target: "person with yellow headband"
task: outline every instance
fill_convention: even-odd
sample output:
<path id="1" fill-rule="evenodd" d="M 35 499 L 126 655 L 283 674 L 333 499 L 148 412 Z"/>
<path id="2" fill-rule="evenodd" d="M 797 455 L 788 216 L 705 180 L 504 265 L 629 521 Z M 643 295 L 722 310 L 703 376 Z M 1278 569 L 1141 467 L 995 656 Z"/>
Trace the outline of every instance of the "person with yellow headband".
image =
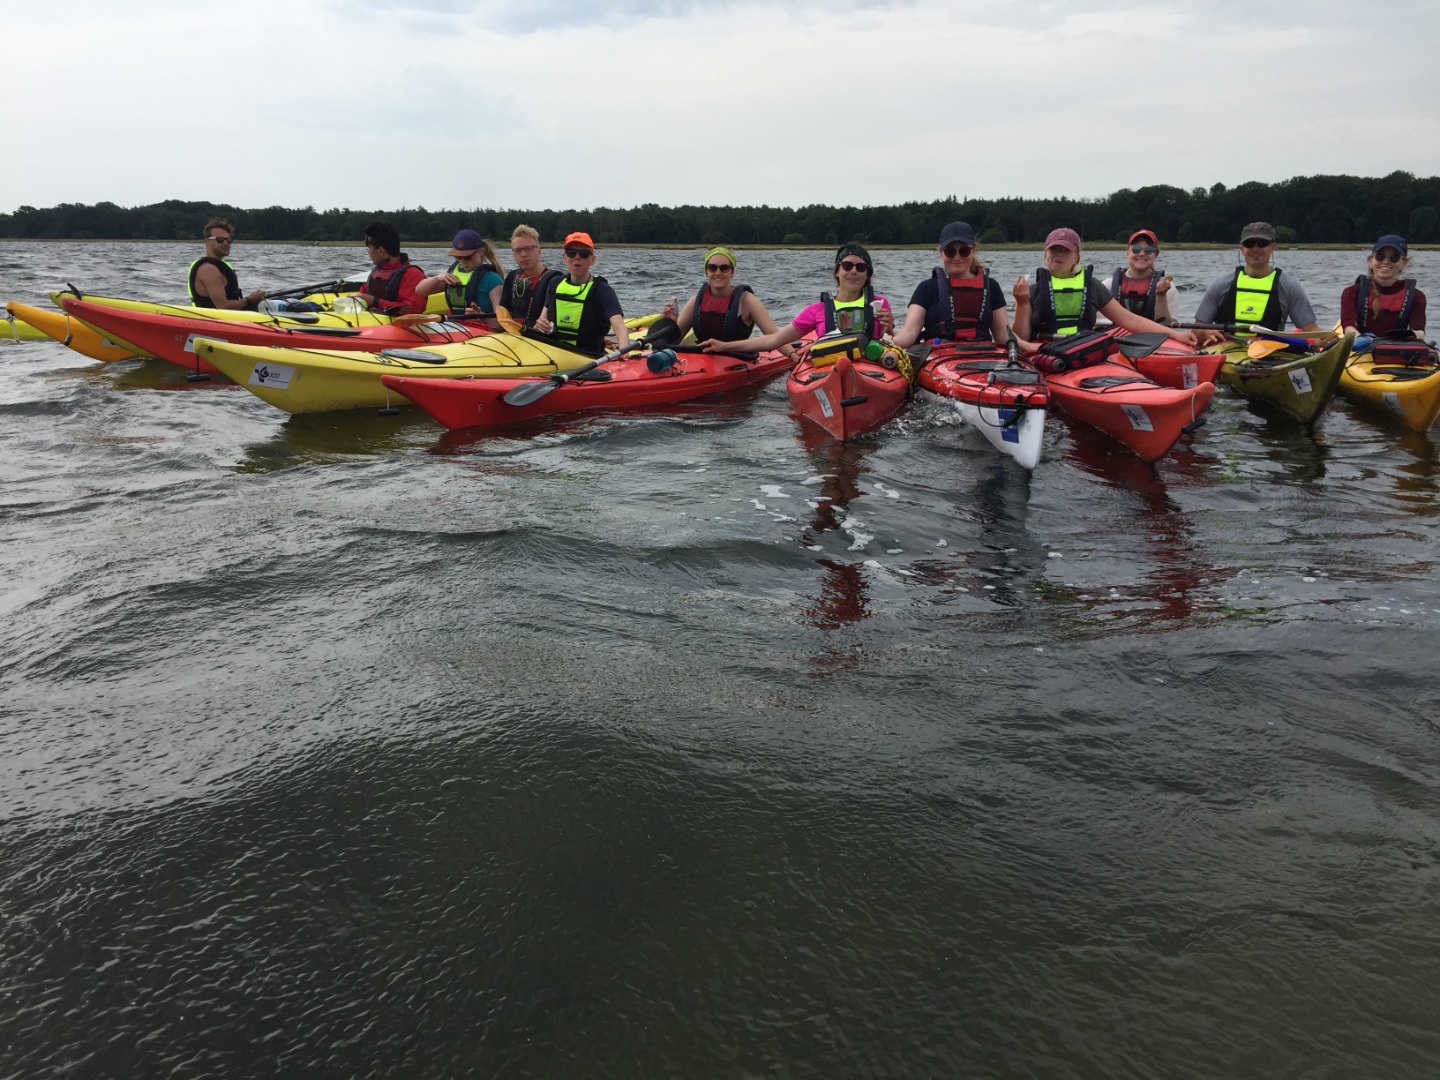
<path id="1" fill-rule="evenodd" d="M 735 283 L 734 276 L 738 262 L 733 251 L 726 246 L 714 246 L 706 253 L 704 261 L 705 285 L 677 312 L 673 303 L 666 303 L 663 315 L 675 320 L 682 334 L 693 328 L 696 341 L 715 340 L 725 342 L 743 341 L 750 338 L 757 325 L 763 334 L 776 334 L 777 326 L 749 285 Z M 794 349 L 787 344 L 782 351 L 793 358 Z"/>

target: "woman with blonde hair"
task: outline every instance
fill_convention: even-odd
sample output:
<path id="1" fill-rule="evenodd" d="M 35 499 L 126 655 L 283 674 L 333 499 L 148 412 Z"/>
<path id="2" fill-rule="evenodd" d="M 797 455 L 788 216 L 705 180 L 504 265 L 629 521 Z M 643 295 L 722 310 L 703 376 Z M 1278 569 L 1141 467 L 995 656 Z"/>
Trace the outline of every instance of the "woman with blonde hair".
<path id="1" fill-rule="evenodd" d="M 1341 321 L 1344 332 L 1381 336 L 1409 330 L 1417 337 L 1424 334 L 1426 322 L 1426 296 L 1417 287 L 1414 279 L 1401 277 L 1408 264 L 1408 246 L 1403 237 L 1389 233 L 1376 240 L 1367 259 L 1367 274 L 1359 277 L 1341 293 Z"/>
<path id="2" fill-rule="evenodd" d="M 1007 340 L 1009 325 L 1003 290 L 980 261 L 975 233 L 967 222 L 951 222 L 941 230 L 938 249 L 943 265 L 934 269 L 930 277 L 915 289 L 907 307 L 904 325 L 895 335 L 894 343 L 904 349 L 913 345 L 921 338 L 957 341 L 991 341 L 1003 343 Z"/>

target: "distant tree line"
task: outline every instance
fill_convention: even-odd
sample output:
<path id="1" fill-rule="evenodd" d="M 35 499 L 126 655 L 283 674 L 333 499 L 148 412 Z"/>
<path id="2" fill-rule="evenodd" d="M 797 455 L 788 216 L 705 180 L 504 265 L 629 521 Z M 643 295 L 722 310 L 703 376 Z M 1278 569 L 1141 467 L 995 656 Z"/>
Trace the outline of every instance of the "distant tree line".
<path id="1" fill-rule="evenodd" d="M 1414 243 L 1440 243 L 1440 177 L 1419 178 L 1399 170 L 1382 178 L 1342 176 L 1297 177 L 1275 184 L 1249 182 L 1230 189 L 1222 184 L 1185 190 L 1163 184 L 1119 191 L 1100 199 L 1046 198 L 948 199 L 891 206 L 719 207 L 642 205 L 631 209 L 549 210 L 485 209 L 431 211 L 421 207 L 382 211 L 271 207 L 256 209 L 174 200 L 129 209 L 112 203 L 60 205 L 43 209 L 27 206 L 0 216 L 0 238 L 57 239 L 194 240 L 210 216 L 228 217 L 243 239 L 262 241 L 360 241 L 366 223 L 377 215 L 393 221 L 406 242 L 447 242 L 459 228 L 470 227 L 504 243 L 517 223 L 530 224 L 550 243 L 577 229 L 589 232 L 598 243 L 669 244 L 831 245 L 854 238 L 871 244 L 933 244 L 943 223 L 956 219 L 970 222 L 984 243 L 1040 243 L 1049 230 L 1066 224 L 1090 241 L 1123 241 L 1138 227 L 1154 229 L 1165 242 L 1235 243 L 1243 224 L 1256 220 L 1272 221 L 1284 242 L 1349 244 L 1367 242 L 1386 232 L 1398 232 Z"/>

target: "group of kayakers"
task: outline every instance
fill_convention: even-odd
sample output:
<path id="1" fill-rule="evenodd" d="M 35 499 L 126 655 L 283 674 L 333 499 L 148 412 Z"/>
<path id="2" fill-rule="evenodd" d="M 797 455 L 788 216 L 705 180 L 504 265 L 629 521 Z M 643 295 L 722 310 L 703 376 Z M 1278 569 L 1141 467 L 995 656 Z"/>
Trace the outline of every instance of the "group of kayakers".
<path id="1" fill-rule="evenodd" d="M 975 230 L 966 222 L 950 222 L 941 231 L 937 248 L 941 264 L 912 292 L 899 330 L 888 298 L 874 293 L 872 255 L 858 242 L 840 244 L 833 259 L 834 292 L 826 291 L 780 328 L 750 286 L 736 282 L 738 260 L 733 249 L 718 244 L 704 253 L 705 284 L 682 305 L 666 304 L 664 313 L 711 352 L 750 352 L 791 348 L 810 333 L 857 332 L 908 347 L 921 340 L 1006 341 L 1012 330 L 1022 351 L 1034 353 L 1042 341 L 1094 329 L 1098 315 L 1129 331 L 1163 333 L 1195 348 L 1223 338 L 1221 328 L 1178 326 L 1170 300 L 1174 280 L 1156 267 L 1160 241 L 1153 230 L 1138 229 L 1127 242 L 1126 261 L 1103 284 L 1082 261 L 1081 238 L 1071 227 L 1056 228 L 1046 237 L 1042 267 L 1013 283 L 1013 324 L 1001 288 L 981 260 Z M 502 309 L 514 322 L 586 352 L 600 353 L 610 333 L 620 349 L 629 345 L 629 334 L 615 289 L 593 273 L 596 247 L 588 232 L 571 232 L 563 242 L 564 271 L 545 267 L 537 230 L 520 224 L 510 238 L 516 269 L 503 274 L 495 248 L 474 229 L 460 229 L 447 253 L 453 261 L 447 272 L 427 276 L 400 248 L 398 232 L 389 222 L 376 218 L 365 229 L 365 242 L 373 267 L 359 294 L 372 309 L 394 315 L 424 312 L 428 295 L 443 291 L 451 312 L 493 316 Z M 1278 237 L 1272 224 L 1253 221 L 1240 232 L 1241 265 L 1213 280 L 1195 313 L 1195 323 L 1317 330 L 1315 313 L 1300 281 L 1271 264 Z M 1404 275 L 1409 247 L 1402 237 L 1388 233 L 1373 244 L 1366 271 L 1341 296 L 1341 326 L 1358 334 L 1424 333 L 1426 296 Z M 226 260 L 233 234 L 230 223 L 216 217 L 205 225 L 205 255 L 190 266 L 191 299 L 199 306 L 255 308 L 266 297 L 263 292 L 242 293 L 235 273 Z"/>

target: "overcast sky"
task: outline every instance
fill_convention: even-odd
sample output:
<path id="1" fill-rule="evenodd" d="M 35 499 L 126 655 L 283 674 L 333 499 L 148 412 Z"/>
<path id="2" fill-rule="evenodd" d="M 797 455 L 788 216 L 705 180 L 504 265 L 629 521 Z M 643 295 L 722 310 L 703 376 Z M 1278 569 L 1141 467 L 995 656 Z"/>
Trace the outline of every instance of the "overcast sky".
<path id="1" fill-rule="evenodd" d="M 0 0 L 0 212 L 64 202 L 143 204 L 171 198 L 264 206 L 564 209 L 688 204 L 883 204 L 956 197 L 1091 195 L 1160 182 L 1188 187 L 1326 173 L 1440 173 L 1440 78 L 1433 54 L 1440 3 L 1334 0 L 1174 0 L 1141 4 L 991 0 L 929 4 L 897 0 L 507 0 L 250 0 L 221 4 L 148 0 Z"/>

